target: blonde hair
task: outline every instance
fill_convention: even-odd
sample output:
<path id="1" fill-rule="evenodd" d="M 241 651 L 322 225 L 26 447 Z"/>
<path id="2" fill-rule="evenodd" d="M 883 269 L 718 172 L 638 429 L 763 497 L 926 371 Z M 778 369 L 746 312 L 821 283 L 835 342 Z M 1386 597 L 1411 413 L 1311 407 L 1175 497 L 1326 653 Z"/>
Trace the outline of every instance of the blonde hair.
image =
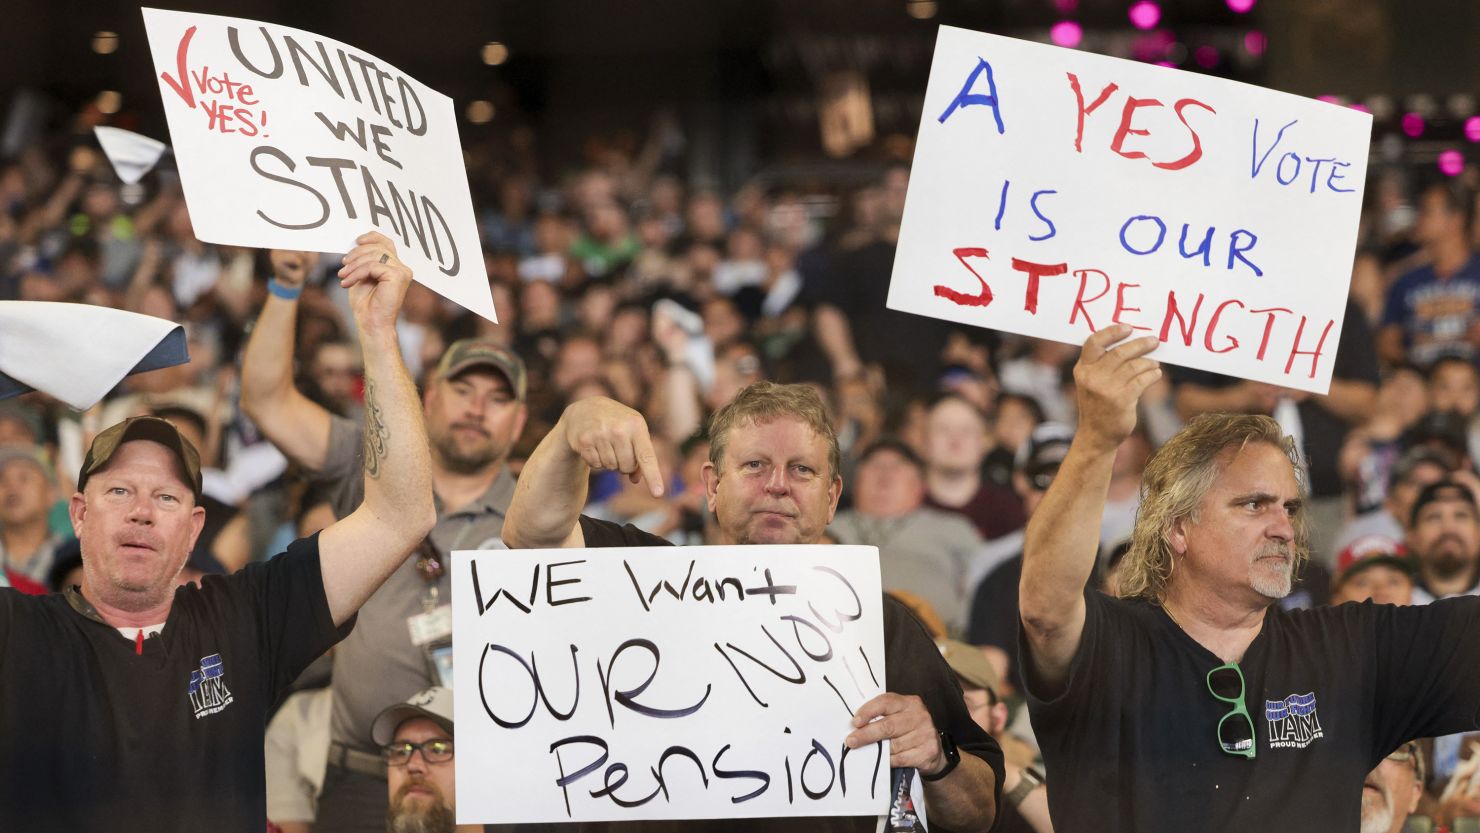
<path id="1" fill-rule="evenodd" d="M 1266 415 L 1211 413 L 1196 416 L 1148 461 L 1142 478 L 1140 502 L 1130 548 L 1121 563 L 1119 574 L 1120 597 L 1141 598 L 1156 604 L 1163 603 L 1174 566 L 1171 532 L 1178 521 L 1197 523 L 1199 505 L 1222 470 L 1222 454 L 1229 449 L 1239 451 L 1253 443 L 1263 443 L 1279 449 L 1288 458 L 1303 489 L 1305 474 L 1292 439 L 1283 435 L 1278 423 Z M 1295 531 L 1293 566 L 1296 574 L 1309 558 L 1305 512 L 1301 509 L 1291 518 Z"/>
<path id="2" fill-rule="evenodd" d="M 841 454 L 837 437 L 820 396 L 811 386 L 800 384 L 777 384 L 767 381 L 758 381 L 747 386 L 730 402 L 714 413 L 710 420 L 707 433 L 710 443 L 709 459 L 716 469 L 722 471 L 729 433 L 736 425 L 768 422 L 778 418 L 790 418 L 804 423 L 828 443 L 829 479 L 841 476 Z"/>

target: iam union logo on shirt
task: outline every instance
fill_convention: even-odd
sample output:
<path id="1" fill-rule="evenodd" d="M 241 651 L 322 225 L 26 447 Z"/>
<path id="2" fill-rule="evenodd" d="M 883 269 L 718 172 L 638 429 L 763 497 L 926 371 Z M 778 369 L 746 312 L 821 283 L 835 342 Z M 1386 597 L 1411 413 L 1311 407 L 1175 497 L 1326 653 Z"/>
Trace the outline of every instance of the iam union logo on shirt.
<path id="1" fill-rule="evenodd" d="M 1281 700 L 1265 700 L 1265 707 L 1269 728 L 1269 748 L 1304 748 L 1324 734 L 1317 713 L 1316 698 L 1313 692 L 1303 694 L 1292 694 Z"/>
<path id="2" fill-rule="evenodd" d="M 188 688 L 188 692 L 196 719 L 222 711 L 233 701 L 233 697 L 225 682 L 224 664 L 220 654 L 213 654 L 202 658 L 198 669 L 192 670 Z"/>

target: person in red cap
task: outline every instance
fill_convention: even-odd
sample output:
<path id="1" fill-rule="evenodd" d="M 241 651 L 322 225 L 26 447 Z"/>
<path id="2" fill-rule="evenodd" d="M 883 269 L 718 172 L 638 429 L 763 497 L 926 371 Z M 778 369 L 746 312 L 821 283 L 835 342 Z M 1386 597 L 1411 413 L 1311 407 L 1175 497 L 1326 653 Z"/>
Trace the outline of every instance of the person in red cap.
<path id="1" fill-rule="evenodd" d="M 351 630 L 356 611 L 426 534 L 434 521 L 426 437 L 396 337 L 396 319 L 411 276 L 386 237 L 370 232 L 346 255 L 340 277 L 355 311 L 367 372 L 368 409 L 375 414 L 375 441 L 367 444 L 362 507 L 315 536 L 295 541 L 284 554 L 231 575 L 206 577 L 199 587 L 176 583 L 205 522 L 199 452 L 170 421 L 150 416 L 130 418 L 99 433 L 84 457 L 70 505 L 70 518 L 81 545 L 83 575 L 80 588 L 38 598 L 0 592 L 0 813 L 5 831 L 202 830 L 258 833 L 265 829 L 264 733 L 267 714 L 301 670 Z"/>

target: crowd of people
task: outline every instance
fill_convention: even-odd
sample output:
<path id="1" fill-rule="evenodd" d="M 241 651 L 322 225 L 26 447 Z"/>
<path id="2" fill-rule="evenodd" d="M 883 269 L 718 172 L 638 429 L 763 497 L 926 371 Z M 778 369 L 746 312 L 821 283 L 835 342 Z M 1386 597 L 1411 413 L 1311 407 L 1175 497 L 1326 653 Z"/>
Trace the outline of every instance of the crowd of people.
<path id="1" fill-rule="evenodd" d="M 553 174 L 526 143 L 468 153 L 497 325 L 410 283 L 393 311 L 395 351 L 419 389 L 436 518 L 363 605 L 337 602 L 327 566 L 364 502 L 387 499 L 373 484 L 395 416 L 378 334 L 368 332 L 354 274 L 338 255 L 237 249 L 198 242 L 177 181 L 167 169 L 124 187 L 95 145 L 70 135 L 35 145 L 0 165 L 0 300 L 80 302 L 122 308 L 186 324 L 190 363 L 127 378 L 100 406 L 80 414 L 39 392 L 0 403 L 0 582 L 21 593 L 56 594 L 87 582 L 76 504 L 104 429 L 130 417 L 163 417 L 198 452 L 196 504 L 206 510 L 179 581 L 261 570 L 296 539 L 316 540 L 332 617 L 295 608 L 322 641 L 357 608 L 355 628 L 325 656 L 279 658 L 274 674 L 306 665 L 270 724 L 265 748 L 267 820 L 281 831 L 452 829 L 451 790 L 450 632 L 433 624 L 450 597 L 448 552 L 514 546 L 751 543 L 767 533 L 734 520 L 727 454 L 746 428 L 745 406 L 817 415 L 806 426 L 836 451 L 812 467 L 838 477 L 827 513 L 794 516 L 792 541 L 876 545 L 885 588 L 938 644 L 898 639 L 933 658 L 889 691 L 934 690 L 946 668 L 964 694 L 960 774 L 944 749 L 926 744 L 904 764 L 944 779 L 925 793 L 965 830 L 979 821 L 958 806 L 956 789 L 997 794 L 998 829 L 1046 831 L 1057 780 L 1082 797 L 1087 775 L 1065 766 L 1063 737 L 1039 738 L 1044 725 L 1080 722 L 1064 704 L 1085 702 L 1083 674 L 1110 674 L 1141 637 L 1099 598 L 1150 599 L 1194 638 L 1201 626 L 1192 613 L 1200 577 L 1148 563 L 1139 528 L 1159 450 L 1196 435 L 1203 413 L 1268 416 L 1238 428 L 1255 444 L 1289 436 L 1304 473 L 1293 494 L 1270 497 L 1280 512 L 1294 500 L 1310 557 L 1275 603 L 1286 612 L 1366 601 L 1409 607 L 1480 593 L 1480 265 L 1476 199 L 1465 178 L 1412 181 L 1398 170 L 1372 176 L 1330 393 L 1317 395 L 1173 367 L 1139 376 L 1123 432 L 1081 406 L 1107 397 L 1078 346 L 950 325 L 884 308 L 909 168 L 886 162 L 864 186 L 752 181 L 729 193 L 684 178 L 660 137 L 646 147 L 594 141 L 582 167 Z M 1363 831 L 1400 830 L 1409 814 L 1444 825 L 1480 816 L 1480 756 L 1465 735 L 1391 738 L 1396 747 L 1367 777 L 1360 804 Z M 1127 775 L 1108 787 L 1154 816 L 1157 790 Z M 1103 486 L 1097 502 L 1055 484 L 1062 467 Z M 1080 639 L 1099 645 L 1095 666 L 1069 667 Z M 144 650 L 165 616 L 133 623 Z M 938 728 L 950 709 L 922 693 Z M 809 495 L 833 476 L 786 486 Z M 1045 512 L 1076 524 L 1031 523 Z M 1061 825 L 1087 817 L 1061 807 Z M 1168 812 L 1199 797 L 1164 799 Z M 783 405 L 745 405 L 770 394 Z"/>

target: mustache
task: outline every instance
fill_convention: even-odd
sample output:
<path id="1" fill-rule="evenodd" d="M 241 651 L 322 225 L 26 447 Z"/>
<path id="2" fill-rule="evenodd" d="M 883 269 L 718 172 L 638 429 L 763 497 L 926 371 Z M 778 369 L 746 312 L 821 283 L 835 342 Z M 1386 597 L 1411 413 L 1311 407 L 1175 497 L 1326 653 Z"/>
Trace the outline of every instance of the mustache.
<path id="1" fill-rule="evenodd" d="M 481 424 L 473 423 L 460 422 L 451 424 L 451 429 L 462 429 L 475 431 L 485 437 L 491 437 L 491 433 L 484 428 Z"/>

